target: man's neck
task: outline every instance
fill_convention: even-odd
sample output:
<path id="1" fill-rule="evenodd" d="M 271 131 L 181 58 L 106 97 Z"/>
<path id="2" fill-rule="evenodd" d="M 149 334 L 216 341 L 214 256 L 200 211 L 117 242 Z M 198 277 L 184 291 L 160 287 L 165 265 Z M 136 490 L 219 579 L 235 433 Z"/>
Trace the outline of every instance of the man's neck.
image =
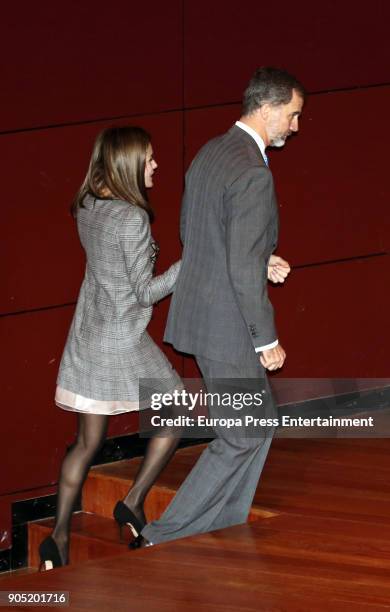
<path id="1" fill-rule="evenodd" d="M 259 121 L 249 115 L 246 116 L 242 116 L 239 120 L 241 122 L 247 125 L 257 133 L 262 139 L 266 148 L 269 144 L 266 131 L 264 127 L 265 126 L 259 125 Z"/>

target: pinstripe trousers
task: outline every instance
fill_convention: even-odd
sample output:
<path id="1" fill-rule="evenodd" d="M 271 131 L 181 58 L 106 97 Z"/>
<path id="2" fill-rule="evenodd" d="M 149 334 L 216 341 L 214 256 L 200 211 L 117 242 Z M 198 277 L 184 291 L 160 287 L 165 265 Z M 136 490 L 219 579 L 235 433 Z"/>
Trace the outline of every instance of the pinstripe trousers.
<path id="1" fill-rule="evenodd" d="M 181 486 L 172 501 L 159 520 L 153 521 L 144 528 L 141 535 L 154 544 L 244 523 L 247 519 L 256 489 L 270 446 L 274 430 L 273 426 L 243 431 L 243 427 L 230 429 L 218 425 L 214 427 L 216 438 L 210 442 Z M 249 413 L 259 417 L 271 419 L 276 417 L 276 408 L 265 372 L 259 361 L 259 358 L 250 346 L 247 360 L 237 365 L 222 363 L 198 356 L 196 359 L 202 373 L 208 393 L 220 393 L 230 388 L 232 380 L 242 379 L 242 390 L 249 388 L 262 393 L 263 401 L 261 408 L 249 407 Z M 209 406 L 209 416 L 214 419 L 226 417 L 226 407 L 218 405 Z"/>

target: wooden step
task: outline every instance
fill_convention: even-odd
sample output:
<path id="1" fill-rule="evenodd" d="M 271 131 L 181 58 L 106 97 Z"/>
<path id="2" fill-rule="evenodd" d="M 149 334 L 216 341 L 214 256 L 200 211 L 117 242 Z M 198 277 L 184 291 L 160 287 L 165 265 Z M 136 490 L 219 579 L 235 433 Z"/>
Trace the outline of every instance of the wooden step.
<path id="1" fill-rule="evenodd" d="M 113 509 L 117 501 L 124 498 L 133 482 L 143 458 L 135 458 L 130 460 L 124 460 L 92 468 L 83 489 L 83 495 L 82 506 L 84 511 L 94 513 L 107 518 L 111 518 Z M 206 446 L 202 444 L 178 450 L 170 462 L 161 474 L 158 480 L 149 493 L 145 503 L 145 511 L 148 521 L 159 518 L 194 465 Z M 279 513 L 265 508 L 256 503 L 252 508 L 249 518 L 250 521 L 275 516 Z"/>
<path id="2" fill-rule="evenodd" d="M 128 552 L 127 541 L 120 541 L 118 526 L 115 521 L 93 514 L 82 512 L 73 513 L 71 532 L 70 557 L 72 565 L 77 565 L 88 560 L 103 558 L 108 556 L 124 554 Z M 50 535 L 54 525 L 54 519 L 45 519 L 43 520 L 29 523 L 28 530 L 29 551 L 28 554 L 28 563 L 30 567 L 39 567 L 39 559 L 38 548 L 40 543 L 46 536 Z M 128 541 L 130 541 L 130 535 L 128 535 Z"/>
<path id="3" fill-rule="evenodd" d="M 37 567 L 25 567 L 21 568 L 8 571 L 2 572 L 0 574 L 0 582 L 9 578 L 14 578 L 22 576 L 25 576 L 29 574 L 36 573 L 37 571 Z"/>
<path id="4" fill-rule="evenodd" d="M 127 552 L 126 546 L 120 546 L 121 556 L 90 561 L 77 567 L 72 566 L 41 574 L 10 577 L 1 582 L 1 590 L 70 590 L 72 611 L 95 610 L 102 612 L 124 607 L 133 611 L 186 612 L 203 610 L 219 612 L 245 612 L 263 610 L 287 610 L 291 612 L 306 610 L 351 612 L 389 610 L 390 593 L 389 578 L 390 564 L 388 516 L 390 512 L 389 467 L 388 456 L 389 440 L 275 440 L 257 492 L 257 499 L 268 507 L 275 507 L 278 516 L 227 529 L 174 541 L 137 551 Z M 96 525 L 110 524 L 111 540 L 117 537 L 113 521 L 97 517 L 89 517 Z M 91 538 L 110 540 L 103 529 L 96 529 Z M 166 481 L 171 487 L 176 474 L 172 471 Z"/>
<path id="5" fill-rule="evenodd" d="M 70 557 L 73 566 L 91 560 L 128 552 L 127 544 L 133 536 L 125 529 L 127 542 L 120 542 L 119 529 L 112 517 L 112 512 L 117 500 L 124 498 L 134 479 L 143 458 L 116 462 L 92 468 L 83 489 L 83 512 L 74 513 L 72 521 Z M 174 496 L 177 490 L 193 466 L 206 445 L 198 445 L 179 450 L 165 469 L 147 497 L 145 511 L 148 521 L 159 518 Z M 29 523 L 28 533 L 29 543 L 28 565 L 36 569 L 39 565 L 38 549 L 40 542 L 53 530 L 54 518 Z M 276 516 L 277 512 L 264 509 L 259 506 L 253 506 L 249 516 L 250 521 Z"/>
<path id="6" fill-rule="evenodd" d="M 388 542 L 389 528 L 382 532 L 378 525 L 328 518 L 284 516 L 247 524 L 169 542 L 116 557 L 95 560 L 78 567 L 69 567 L 34 575 L 10 578 L 2 584 L 2 590 L 23 591 L 68 591 L 70 598 L 70 608 L 73 612 L 108 611 L 123 609 L 138 612 L 257 612 L 261 611 L 316 612 L 388 612 L 390 597 L 390 559 Z"/>

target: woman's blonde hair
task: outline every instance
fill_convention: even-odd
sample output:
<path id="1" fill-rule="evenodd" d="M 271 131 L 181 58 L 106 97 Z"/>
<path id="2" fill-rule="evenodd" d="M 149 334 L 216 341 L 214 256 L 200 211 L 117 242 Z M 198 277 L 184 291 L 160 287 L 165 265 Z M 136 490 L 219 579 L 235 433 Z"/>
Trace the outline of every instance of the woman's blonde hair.
<path id="1" fill-rule="evenodd" d="M 126 126 L 107 128 L 98 135 L 95 142 L 87 174 L 72 204 L 72 214 L 76 218 L 78 209 L 83 207 L 83 199 L 88 194 L 100 199 L 112 199 L 112 196 L 138 206 L 146 210 L 152 219 L 153 213 L 149 203 L 145 183 L 145 169 L 147 148 L 151 141 L 150 136 L 143 128 L 135 126 Z M 106 188 L 113 196 L 104 195 Z"/>

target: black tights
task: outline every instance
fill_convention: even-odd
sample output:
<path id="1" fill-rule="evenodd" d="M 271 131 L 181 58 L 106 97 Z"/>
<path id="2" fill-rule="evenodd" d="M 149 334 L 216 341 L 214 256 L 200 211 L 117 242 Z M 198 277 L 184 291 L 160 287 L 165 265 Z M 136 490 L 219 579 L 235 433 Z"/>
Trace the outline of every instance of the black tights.
<path id="1" fill-rule="evenodd" d="M 52 536 L 56 542 L 63 562 L 67 562 L 68 558 L 70 523 L 75 502 L 79 495 L 93 459 L 105 439 L 108 423 L 108 415 L 79 414 L 79 427 L 76 441 L 63 460 L 60 475 L 55 525 Z M 167 435 L 163 437 L 155 437 L 149 440 L 146 452 L 133 484 L 124 501 L 129 508 L 142 520 L 144 520 L 143 504 L 146 496 L 153 484 L 176 450 L 179 440 L 176 432 L 167 430 Z"/>

